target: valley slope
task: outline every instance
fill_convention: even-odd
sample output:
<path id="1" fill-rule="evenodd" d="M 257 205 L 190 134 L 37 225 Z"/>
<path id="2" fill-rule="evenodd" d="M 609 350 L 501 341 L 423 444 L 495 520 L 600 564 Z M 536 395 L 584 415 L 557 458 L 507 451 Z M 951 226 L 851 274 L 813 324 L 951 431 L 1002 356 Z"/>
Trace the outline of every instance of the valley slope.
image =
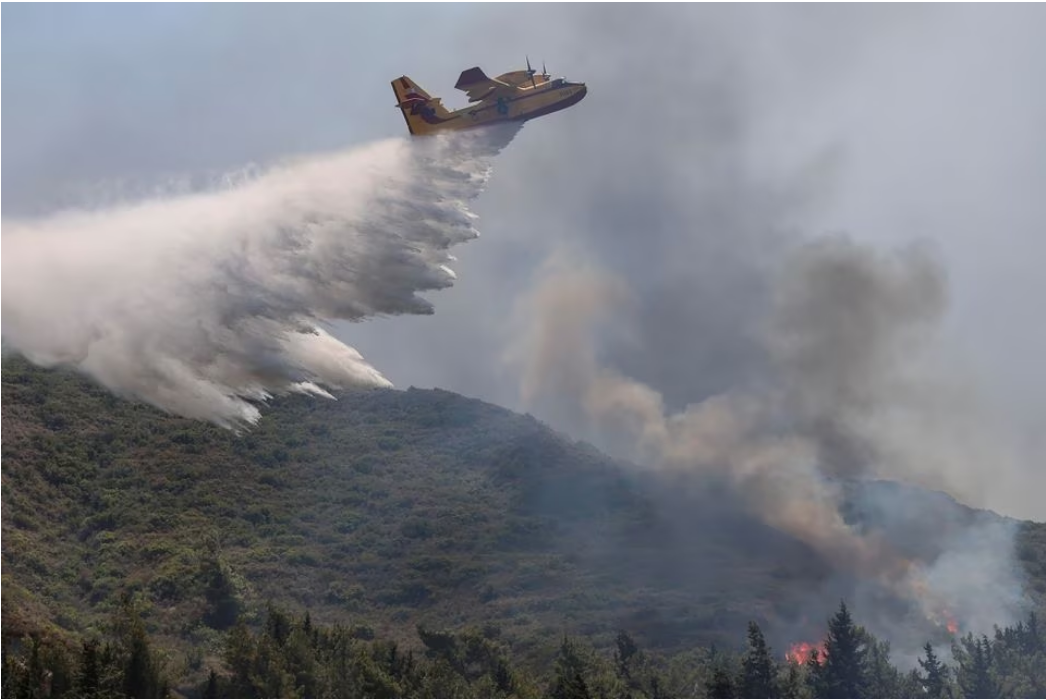
<path id="1" fill-rule="evenodd" d="M 810 611 L 810 595 L 832 572 L 808 547 L 750 517 L 713 483 L 694 488 L 640 476 L 643 472 L 553 431 L 531 417 L 441 390 L 377 390 L 342 394 L 337 401 L 295 396 L 274 399 L 258 426 L 240 435 L 117 398 L 75 374 L 38 368 L 10 355 L 3 361 L 3 624 L 6 637 L 44 629 L 69 637 L 99 631 L 124 594 L 135 593 L 148 604 L 149 629 L 168 646 L 212 645 L 240 614 L 258 620 L 268 600 L 328 622 L 342 621 L 410 642 L 417 624 L 440 627 L 496 625 L 521 655 L 547 657 L 565 633 L 584 635 L 608 645 L 618 629 L 627 629 L 646 646 L 669 651 L 709 643 L 736 645 L 749 618 L 781 631 L 791 628 Z M 1046 527 L 1025 523 L 1017 552 L 1036 596 L 1046 591 Z"/>

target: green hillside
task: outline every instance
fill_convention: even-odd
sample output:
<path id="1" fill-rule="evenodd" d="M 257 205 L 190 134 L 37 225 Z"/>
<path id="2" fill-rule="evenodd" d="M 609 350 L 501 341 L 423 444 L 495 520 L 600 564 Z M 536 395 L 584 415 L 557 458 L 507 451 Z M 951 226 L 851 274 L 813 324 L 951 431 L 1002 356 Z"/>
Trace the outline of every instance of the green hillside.
<path id="1" fill-rule="evenodd" d="M 362 633 L 415 643 L 418 623 L 433 627 L 496 626 L 521 658 L 548 659 L 566 633 L 585 635 L 598 646 L 611 646 L 618 629 L 627 629 L 643 646 L 670 652 L 710 643 L 737 645 L 750 618 L 773 629 L 809 612 L 809 593 L 831 572 L 803 545 L 747 517 L 711 484 L 691 491 L 634 477 L 637 470 L 552 431 L 533 418 L 441 390 L 380 390 L 343 394 L 337 402 L 292 396 L 274 401 L 257 427 L 239 436 L 203 423 L 173 417 L 111 395 L 75 374 L 38 369 L 15 356 L 3 362 L 2 447 L 3 485 L 3 624 L 6 637 L 47 630 L 73 638 L 99 632 L 126 593 L 138 593 L 150 633 L 166 648 L 217 650 L 221 634 L 241 615 L 259 622 L 268 600 L 321 621 L 356 626 Z M 1046 527 L 1026 524 L 1019 553 L 1039 594 L 1046 591 Z"/>
<path id="2" fill-rule="evenodd" d="M 220 627 L 231 622 L 231 602 L 247 612 L 272 599 L 329 620 L 350 619 L 384 632 L 412 631 L 418 618 L 450 624 L 493 620 L 523 637 L 572 631 L 610 633 L 625 621 L 667 644 L 708 640 L 788 603 L 786 583 L 817 571 L 818 563 L 803 547 L 750 521 L 699 501 L 683 522 L 659 514 L 655 500 L 630 481 L 623 465 L 551 431 L 532 418 L 440 390 L 370 391 L 345 395 L 337 403 L 300 396 L 277 400 L 256 428 L 240 436 L 202 423 L 180 419 L 116 398 L 73 374 L 36 369 L 19 359 L 8 359 L 3 366 L 4 584 L 5 624 L 33 626 L 47 620 L 69 630 L 87 629 L 106 613 L 124 590 L 144 591 L 153 603 L 157 628 L 178 634 L 195 621 Z M 701 563 L 691 566 L 663 554 L 689 550 Z M 742 534 L 759 546 L 737 549 Z M 217 575 L 225 589 L 208 591 Z"/>

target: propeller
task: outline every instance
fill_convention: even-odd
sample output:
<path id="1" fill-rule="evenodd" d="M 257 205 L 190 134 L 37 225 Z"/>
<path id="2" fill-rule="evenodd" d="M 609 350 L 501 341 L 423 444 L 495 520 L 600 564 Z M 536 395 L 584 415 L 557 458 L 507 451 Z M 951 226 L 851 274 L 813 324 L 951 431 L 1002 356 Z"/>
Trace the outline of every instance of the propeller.
<path id="1" fill-rule="evenodd" d="M 545 66 L 545 63 L 543 59 L 542 69 L 542 73 L 543 77 L 547 79 L 549 75 Z"/>
<path id="2" fill-rule="evenodd" d="M 535 72 L 532 68 L 529 60 L 529 56 L 526 57 L 527 69 L 527 73 L 530 78 L 532 83 L 532 87 L 536 87 L 536 82 L 534 78 Z"/>

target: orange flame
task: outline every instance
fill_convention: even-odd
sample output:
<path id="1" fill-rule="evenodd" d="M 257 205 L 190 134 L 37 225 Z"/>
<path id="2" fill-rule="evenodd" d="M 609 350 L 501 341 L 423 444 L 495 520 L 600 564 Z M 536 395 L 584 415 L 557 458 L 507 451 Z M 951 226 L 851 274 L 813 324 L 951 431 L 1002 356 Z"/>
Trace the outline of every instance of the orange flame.
<path id="1" fill-rule="evenodd" d="M 942 613 L 946 621 L 945 626 L 948 632 L 953 635 L 957 635 L 959 632 L 959 626 L 957 620 L 945 608 Z"/>
<path id="2" fill-rule="evenodd" d="M 786 655 L 786 660 L 801 665 L 805 665 L 812 656 L 815 649 L 819 656 L 819 660 L 823 660 L 827 653 L 824 642 L 814 644 L 807 642 L 800 642 L 792 645 Z"/>
<path id="3" fill-rule="evenodd" d="M 940 608 L 938 613 L 931 613 L 927 615 L 928 619 L 939 628 L 944 627 L 948 633 L 954 636 L 960 634 L 960 626 L 956 617 L 946 608 Z"/>

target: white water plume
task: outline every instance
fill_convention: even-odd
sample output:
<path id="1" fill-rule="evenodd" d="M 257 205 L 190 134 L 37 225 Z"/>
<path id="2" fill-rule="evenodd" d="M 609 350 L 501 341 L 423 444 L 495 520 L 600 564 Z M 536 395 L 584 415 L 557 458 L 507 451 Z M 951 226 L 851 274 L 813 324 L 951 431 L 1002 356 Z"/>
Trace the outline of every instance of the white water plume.
<path id="1" fill-rule="evenodd" d="M 390 139 L 336 154 L 314 157 L 280 165 L 248 180 L 215 191 L 178 195 L 96 210 L 65 211 L 40 219 L 3 222 L 3 332 L 5 344 L 43 366 L 73 366 L 119 394 L 140 399 L 170 412 L 235 428 L 259 420 L 257 403 L 281 392 L 301 391 L 330 396 L 325 388 L 389 386 L 387 379 L 359 353 L 322 330 L 323 322 L 335 319 L 355 321 L 379 315 L 433 313 L 433 305 L 418 294 L 453 284 L 448 248 L 478 236 L 467 203 L 483 190 L 492 158 L 517 132 L 514 127 L 418 140 Z"/>

